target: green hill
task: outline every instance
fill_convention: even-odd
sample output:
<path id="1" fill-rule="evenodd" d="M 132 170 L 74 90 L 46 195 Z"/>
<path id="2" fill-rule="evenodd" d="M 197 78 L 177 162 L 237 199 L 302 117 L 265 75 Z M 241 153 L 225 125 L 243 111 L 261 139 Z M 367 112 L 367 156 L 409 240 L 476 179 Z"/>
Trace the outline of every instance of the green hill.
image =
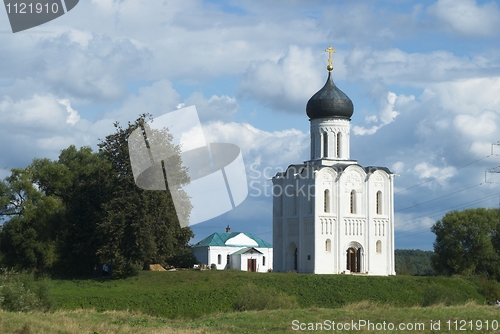
<path id="1" fill-rule="evenodd" d="M 95 280 L 50 281 L 54 309 L 67 310 L 85 309 L 108 310 L 137 310 L 150 315 L 173 318 L 180 317 L 188 317 L 193 318 L 212 313 L 240 310 L 283 308 L 287 309 L 312 307 L 337 308 L 347 304 L 363 301 L 397 307 L 426 306 L 441 303 L 448 305 L 462 304 L 472 300 L 481 305 L 487 302 L 480 293 L 481 287 L 470 280 L 459 278 L 407 276 L 377 277 L 371 276 L 268 273 L 263 274 L 235 271 L 178 271 L 176 272 L 140 272 L 138 276 L 120 280 L 93 281 Z"/>

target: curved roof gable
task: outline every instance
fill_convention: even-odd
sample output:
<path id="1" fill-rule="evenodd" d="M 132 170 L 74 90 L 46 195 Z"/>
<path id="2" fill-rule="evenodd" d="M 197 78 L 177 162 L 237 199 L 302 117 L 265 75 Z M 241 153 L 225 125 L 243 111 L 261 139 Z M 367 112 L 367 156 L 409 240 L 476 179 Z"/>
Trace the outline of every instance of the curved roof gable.
<path id="1" fill-rule="evenodd" d="M 227 240 L 225 243 L 226 246 L 258 246 L 258 243 L 254 240 L 243 233 L 239 233 L 239 234 Z"/>
<path id="2" fill-rule="evenodd" d="M 205 238 L 192 246 L 193 247 L 221 246 L 236 247 L 243 247 L 241 246 L 249 247 L 272 248 L 271 244 L 265 241 L 260 238 L 248 233 L 238 232 L 216 232 Z"/>

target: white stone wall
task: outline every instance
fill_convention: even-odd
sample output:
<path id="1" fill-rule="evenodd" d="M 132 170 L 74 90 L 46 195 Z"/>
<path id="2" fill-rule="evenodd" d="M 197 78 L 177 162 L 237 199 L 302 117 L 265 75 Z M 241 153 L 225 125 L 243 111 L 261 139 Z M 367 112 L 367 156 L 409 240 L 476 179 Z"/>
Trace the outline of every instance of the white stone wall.
<path id="1" fill-rule="evenodd" d="M 354 163 L 337 170 L 334 166 L 321 168 L 315 172 L 311 170 L 306 173 L 297 169 L 287 171 L 290 177 L 273 179 L 273 185 L 287 190 L 282 197 L 276 196 L 273 200 L 274 207 L 273 218 L 274 271 L 283 271 L 293 270 L 294 255 L 293 250 L 297 246 L 297 271 L 307 273 L 330 274 L 338 274 L 346 272 L 347 251 L 349 247 L 360 249 L 360 273 L 376 275 L 394 275 L 394 223 L 393 176 L 382 170 L 373 169 L 367 174 L 364 169 Z M 314 184 L 315 190 L 314 197 L 309 198 L 307 193 L 299 190 Z M 329 191 L 329 200 L 325 207 L 325 189 Z M 377 211 L 377 194 L 380 190 L 381 194 L 379 201 L 379 211 Z M 354 203 L 351 209 L 351 193 L 355 190 Z M 298 194 L 294 199 L 292 194 Z M 330 245 L 327 250 L 327 240 Z M 313 201 L 312 208 L 309 200 Z"/>
<path id="2" fill-rule="evenodd" d="M 215 246 L 210 246 L 208 249 L 208 257 L 209 263 L 206 264 L 209 266 L 215 264 L 218 270 L 222 270 L 227 268 L 227 256 L 243 247 L 237 247 Z M 221 259 L 221 263 L 219 265 L 218 261 L 218 257 L 220 255 Z"/>
<path id="3" fill-rule="evenodd" d="M 256 247 L 254 248 L 263 254 L 245 254 L 242 256 L 232 256 L 231 254 L 247 247 L 211 246 L 209 247 L 198 247 L 194 248 L 194 253 L 199 263 L 203 263 L 208 265 L 215 264 L 218 270 L 228 269 L 227 264 L 227 256 L 230 255 L 230 268 L 234 269 L 247 270 L 247 264 L 246 259 L 251 257 L 258 258 L 257 266 L 258 272 L 267 272 L 269 268 L 273 269 L 273 248 L 264 248 Z M 266 256 L 266 261 L 265 265 L 262 265 L 262 257 Z M 218 263 L 219 254 L 221 257 L 221 264 Z"/>

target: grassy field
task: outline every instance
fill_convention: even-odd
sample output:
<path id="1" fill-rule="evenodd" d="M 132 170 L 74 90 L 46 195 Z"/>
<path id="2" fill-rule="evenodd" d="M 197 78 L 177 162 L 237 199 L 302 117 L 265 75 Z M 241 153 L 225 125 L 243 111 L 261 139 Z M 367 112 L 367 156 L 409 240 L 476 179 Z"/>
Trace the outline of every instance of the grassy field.
<path id="1" fill-rule="evenodd" d="M 389 329 L 392 323 L 397 330 L 402 325 L 400 333 L 455 333 L 459 332 L 472 333 L 494 333 L 499 331 L 498 322 L 500 318 L 500 309 L 492 306 L 479 306 L 471 303 L 460 306 L 446 306 L 440 305 L 428 307 L 388 307 L 366 302 L 362 302 L 335 309 L 312 308 L 289 310 L 275 310 L 220 313 L 189 320 L 183 319 L 168 319 L 123 311 L 96 312 L 91 310 L 69 311 L 59 311 L 52 313 L 14 313 L 0 312 L 0 333 L 87 333 L 91 334 L 118 333 L 251 333 L 273 333 L 298 332 L 294 327 L 294 319 L 297 329 L 301 322 L 306 330 L 310 324 L 322 323 L 324 331 L 331 331 L 324 325 L 335 321 L 335 326 L 355 323 L 362 324 L 365 320 L 366 326 L 357 328 L 360 332 L 371 333 L 392 333 Z M 432 331 L 430 325 L 432 320 L 433 325 L 440 324 L 440 329 Z M 385 321 L 386 331 L 382 326 Z"/>
<path id="2" fill-rule="evenodd" d="M 390 332 L 391 323 L 398 329 L 399 324 L 413 326 L 412 333 L 431 333 L 431 322 L 441 329 L 433 332 L 464 332 L 484 333 L 499 332 L 500 308 L 485 305 L 484 287 L 475 280 L 458 278 L 402 276 L 384 277 L 341 275 L 310 275 L 269 273 L 263 274 L 234 271 L 179 271 L 175 272 L 141 272 L 138 276 L 119 280 L 46 280 L 51 296 L 52 307 L 50 312 L 15 313 L 11 312 L 0 312 L 0 333 L 252 333 L 281 333 L 313 327 L 319 329 L 320 323 L 326 331 L 336 322 L 337 326 L 355 323 L 362 332 Z"/>

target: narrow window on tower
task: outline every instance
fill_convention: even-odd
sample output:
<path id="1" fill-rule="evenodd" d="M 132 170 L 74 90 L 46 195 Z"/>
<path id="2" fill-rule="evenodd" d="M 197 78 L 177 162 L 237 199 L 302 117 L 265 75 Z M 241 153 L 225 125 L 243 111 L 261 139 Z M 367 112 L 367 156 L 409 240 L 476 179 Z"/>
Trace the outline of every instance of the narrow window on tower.
<path id="1" fill-rule="evenodd" d="M 323 157 L 328 157 L 328 135 L 326 131 L 324 134 L 323 132 Z"/>
<path id="2" fill-rule="evenodd" d="M 336 153 L 336 157 L 339 158 L 340 158 L 341 146 L 341 134 L 339 131 L 337 134 L 337 138 Z"/>
<path id="3" fill-rule="evenodd" d="M 219 253 L 218 258 L 218 263 L 220 266 L 221 262 L 221 256 Z"/>
<path id="4" fill-rule="evenodd" d="M 308 194 L 308 198 L 309 212 L 311 215 L 313 212 L 314 198 L 313 187 L 309 186 Z"/>
<path id="5" fill-rule="evenodd" d="M 350 212 L 351 214 L 355 214 L 356 212 L 356 194 L 355 190 L 352 190 L 350 196 Z"/>
<path id="6" fill-rule="evenodd" d="M 376 195 L 376 213 L 380 215 L 381 213 L 382 215 L 382 192 L 380 191 L 378 191 Z"/>
<path id="7" fill-rule="evenodd" d="M 325 243 L 325 251 L 327 252 L 331 252 L 331 240 L 329 239 L 327 239 Z"/>
<path id="8" fill-rule="evenodd" d="M 282 192 L 279 197 L 279 216 L 283 216 L 283 208 L 284 202 L 283 204 L 284 200 L 283 202 L 284 195 L 285 196 L 283 192 Z"/>
<path id="9" fill-rule="evenodd" d="M 314 159 L 316 155 L 315 154 L 315 134 L 313 133 L 311 133 L 311 159 Z"/>
<path id="10" fill-rule="evenodd" d="M 330 211 L 330 192 L 327 188 L 324 192 L 324 211 L 325 213 L 329 213 Z"/>

